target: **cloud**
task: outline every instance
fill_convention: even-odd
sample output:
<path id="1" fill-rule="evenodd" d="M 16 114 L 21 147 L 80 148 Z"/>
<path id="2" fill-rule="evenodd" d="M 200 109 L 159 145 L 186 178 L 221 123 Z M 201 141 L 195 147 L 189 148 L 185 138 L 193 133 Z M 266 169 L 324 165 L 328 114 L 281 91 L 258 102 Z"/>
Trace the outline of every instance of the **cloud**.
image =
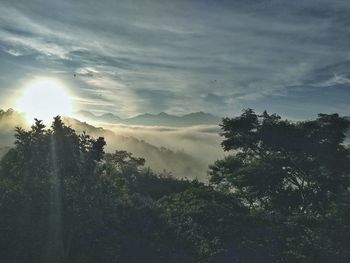
<path id="1" fill-rule="evenodd" d="M 309 88 L 311 80 L 314 84 L 313 95 L 322 93 L 324 86 L 347 82 L 349 72 L 340 74 L 327 67 L 349 59 L 350 5 L 348 1 L 327 1 L 321 0 L 282 2 L 276 0 L 250 1 L 196 1 L 81 1 L 47 1 L 41 0 L 25 1 L 16 0 L 0 2 L 0 44 L 3 48 L 0 57 L 4 61 L 0 68 L 0 72 L 4 74 L 11 70 L 17 72 L 11 80 L 0 80 L 0 93 L 5 94 L 33 75 L 55 75 L 65 81 L 79 99 L 80 108 L 98 112 L 112 112 L 121 116 L 131 116 L 139 113 L 164 111 L 177 114 L 201 110 L 220 115 L 231 115 L 239 112 L 242 107 L 262 107 L 264 103 L 273 102 L 276 96 L 287 96 L 293 93 L 291 89 Z M 311 107 L 326 102 L 324 97 L 317 100 L 306 106 Z M 284 113 L 293 117 L 293 112 L 283 107 L 275 107 L 276 111 L 288 110 Z M 348 108 L 341 104 L 337 110 L 344 111 Z M 330 76 L 324 78 L 322 70 Z"/>
<path id="2" fill-rule="evenodd" d="M 99 136 L 105 137 L 107 144 L 105 149 L 108 153 L 117 150 L 126 150 L 132 152 L 135 156 L 144 157 L 146 160 L 146 166 L 150 166 L 155 172 L 163 172 L 164 169 L 176 176 L 180 177 L 197 178 L 202 181 L 206 180 L 208 165 L 223 157 L 224 153 L 220 146 L 219 126 L 206 125 L 182 128 L 116 125 L 103 124 L 105 129 L 95 127 L 89 124 L 85 123 L 69 118 L 63 118 L 64 123 L 72 127 L 79 135 L 84 131 L 88 134 L 96 138 Z M 12 147 L 15 139 L 14 134 L 16 125 L 27 129 L 31 128 L 26 124 L 24 115 L 11 110 L 2 112 L 0 108 L 1 113 L 0 124 L 0 155 L 4 153 L 4 150 L 8 150 L 8 147 Z"/>
<path id="3" fill-rule="evenodd" d="M 220 145 L 222 139 L 219 135 L 220 130 L 218 126 L 214 125 L 204 125 L 189 127 L 174 128 L 168 127 L 131 126 L 127 125 L 110 125 L 104 124 L 104 127 L 112 131 L 116 134 L 128 137 L 134 137 L 148 142 L 155 146 L 168 148 L 177 151 L 183 151 L 200 160 L 204 161 L 205 165 L 206 166 L 223 157 L 224 153 Z"/>

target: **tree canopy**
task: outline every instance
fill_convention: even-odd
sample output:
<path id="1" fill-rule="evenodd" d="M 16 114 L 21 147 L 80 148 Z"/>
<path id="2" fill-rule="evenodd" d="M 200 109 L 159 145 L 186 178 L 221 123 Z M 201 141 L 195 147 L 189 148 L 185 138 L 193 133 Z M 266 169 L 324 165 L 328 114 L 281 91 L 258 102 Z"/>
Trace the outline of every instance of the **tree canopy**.
<path id="1" fill-rule="evenodd" d="M 218 160 L 214 165 L 210 166 L 210 183 L 216 188 L 220 190 L 233 193 L 247 207 L 255 212 L 262 211 L 277 222 L 273 230 L 277 230 L 279 222 L 284 229 L 284 234 L 290 231 L 288 238 L 293 239 L 292 246 L 300 246 L 305 252 L 298 251 L 294 248 L 288 247 L 287 253 L 295 253 L 294 257 L 300 260 L 305 257 L 304 253 L 315 253 L 312 257 L 321 259 L 315 254 L 324 255 L 328 253 L 335 253 L 340 247 L 329 248 L 331 242 L 329 236 L 324 235 L 326 231 L 322 227 L 327 228 L 332 224 L 326 220 L 333 218 L 332 213 L 339 212 L 349 204 L 350 149 L 344 144 L 346 133 L 350 126 L 350 122 L 336 114 L 319 114 L 316 120 L 293 122 L 286 120 L 275 114 L 269 115 L 266 111 L 259 115 L 249 109 L 244 111 L 242 115 L 236 118 L 225 118 L 221 124 L 223 140 L 222 147 L 232 153 L 223 160 Z M 340 228 L 348 223 L 338 221 L 340 225 L 331 227 Z M 349 247 L 348 235 L 345 246 Z M 337 236 L 345 233 L 332 233 Z"/>
<path id="2" fill-rule="evenodd" d="M 270 115 L 265 112 L 259 115 L 248 108 L 239 117 L 223 119 L 221 126 L 223 139 L 222 147 L 229 153 L 223 160 L 219 160 L 209 167 L 209 183 L 204 183 L 193 180 L 173 178 L 169 173 L 156 174 L 149 168 L 144 168 L 145 159 L 124 151 L 104 153 L 105 138 L 93 138 L 86 133 L 78 134 L 58 116 L 54 118 L 51 127 L 47 127 L 39 120 L 28 130 L 16 128 L 14 146 L 0 160 L 0 262 L 8 263 L 27 262 L 87 263 L 102 262 L 309 262 L 347 262 L 350 255 L 350 150 L 344 142 L 350 123 L 336 114 L 320 114 L 316 120 L 294 122 L 286 120 L 275 114 Z"/>

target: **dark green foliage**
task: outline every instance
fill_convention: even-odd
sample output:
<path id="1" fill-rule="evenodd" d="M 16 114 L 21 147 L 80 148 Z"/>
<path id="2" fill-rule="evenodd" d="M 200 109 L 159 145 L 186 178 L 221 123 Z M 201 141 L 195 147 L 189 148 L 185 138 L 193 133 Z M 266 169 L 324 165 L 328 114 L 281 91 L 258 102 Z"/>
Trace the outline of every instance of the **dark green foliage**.
<path id="1" fill-rule="evenodd" d="M 191 251 L 200 262 L 211 262 L 213 258 L 225 253 L 230 248 L 235 249 L 238 253 L 244 246 L 244 234 L 246 231 L 244 221 L 248 219 L 248 215 L 247 210 L 238 203 L 236 199 L 229 195 L 218 192 L 206 186 L 200 186 L 195 188 L 190 188 L 186 191 L 170 195 L 161 199 L 158 203 L 162 210 L 162 216 L 168 224 L 171 233 L 176 233 L 173 238 L 177 242 L 184 244 L 189 251 Z"/>
<path id="2" fill-rule="evenodd" d="M 210 181 L 213 186 L 221 190 L 234 193 L 250 211 L 260 211 L 267 222 L 263 224 L 261 229 L 267 228 L 270 234 L 267 241 L 271 244 L 275 260 L 286 262 L 294 261 L 307 262 L 327 262 L 331 261 L 344 262 L 350 248 L 348 231 L 341 233 L 340 228 L 347 229 L 345 217 L 336 213 L 343 213 L 349 203 L 350 150 L 343 143 L 350 125 L 349 121 L 334 114 L 320 114 L 316 120 L 299 122 L 292 122 L 281 119 L 277 114 L 270 115 L 265 112 L 259 116 L 249 109 L 239 117 L 231 119 L 225 118 L 221 126 L 223 131 L 222 135 L 224 139 L 221 146 L 227 151 L 233 152 L 223 160 L 220 160 L 210 167 Z M 343 242 L 339 243 L 339 239 L 342 235 Z"/>
<path id="3" fill-rule="evenodd" d="M 116 195 L 117 191 L 112 190 L 106 178 L 100 179 L 97 174 L 99 162 L 103 156 L 103 147 L 105 143 L 103 138 L 91 139 L 83 145 L 73 129 L 64 125 L 59 117 L 55 117 L 51 129 L 45 131 L 45 127 L 38 119 L 29 132 L 20 128 L 16 128 L 16 147 L 10 150 L 1 161 L 0 193 L 2 197 L 0 204 L 1 213 L 6 221 L 1 223 L 1 227 L 4 227 L 0 240 L 2 249 L 1 254 L 2 262 L 63 262 L 76 253 L 78 247 L 85 250 L 83 254 L 90 252 L 89 246 L 94 246 L 93 240 L 83 246 L 79 243 L 88 240 L 81 230 L 88 229 L 92 232 L 100 233 L 109 217 L 113 216 L 113 209 L 108 210 L 114 201 L 112 197 Z M 105 195 L 104 191 L 109 191 L 111 195 Z"/>
<path id="4" fill-rule="evenodd" d="M 149 169 L 143 169 L 145 159 L 133 157 L 131 153 L 120 151 L 110 154 L 104 154 L 105 142 L 103 138 L 94 139 L 84 133 L 78 136 L 73 129 L 63 124 L 60 117 L 56 117 L 48 130 L 38 119 L 29 131 L 17 127 L 15 146 L 1 160 L 0 173 L 0 262 L 121 262 L 195 262 L 195 257 L 181 243 L 173 244 L 173 240 L 168 238 L 170 234 L 166 222 L 161 215 L 161 210 L 156 201 L 166 195 L 183 191 L 200 183 L 177 180 L 167 175 L 156 175 Z"/>
<path id="5" fill-rule="evenodd" d="M 156 174 L 149 169 L 144 169 L 145 159 L 134 157 L 130 152 L 122 151 L 104 154 L 105 139 L 101 138 L 94 139 L 85 133 L 79 135 L 70 127 L 65 125 L 59 116 L 55 118 L 49 130 L 38 119 L 29 131 L 17 127 L 15 146 L 4 155 L 0 163 L 0 262 L 8 263 L 27 262 L 31 263 L 50 262 L 80 263 L 111 262 L 125 263 L 142 262 L 220 262 L 347 262 L 350 256 L 350 187 L 349 183 L 350 165 L 349 149 L 343 144 L 349 122 L 335 114 L 331 115 L 320 114 L 316 120 L 301 122 L 290 122 L 265 112 L 260 116 L 248 109 L 240 117 L 223 120 L 222 127 L 224 139 L 221 146 L 232 154 L 210 166 L 210 184 L 174 178 L 169 174 Z"/>

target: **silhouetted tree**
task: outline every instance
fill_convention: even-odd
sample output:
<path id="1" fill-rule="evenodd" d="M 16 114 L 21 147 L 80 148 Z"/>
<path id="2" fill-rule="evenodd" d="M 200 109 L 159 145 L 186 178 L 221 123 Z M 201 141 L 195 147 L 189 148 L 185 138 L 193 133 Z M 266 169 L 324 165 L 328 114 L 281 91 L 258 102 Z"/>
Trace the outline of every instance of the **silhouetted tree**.
<path id="1" fill-rule="evenodd" d="M 149 168 L 144 168 L 145 160 L 125 151 L 104 154 L 105 141 L 102 137 L 95 139 L 84 133 L 79 135 L 70 127 L 64 124 L 59 116 L 55 117 L 50 129 L 37 119 L 29 130 L 16 128 L 14 145 L 0 160 L 0 263 L 36 262 L 78 263 L 113 262 L 127 263 L 138 262 L 220 262 L 347 262 L 350 256 L 350 220 L 349 149 L 344 145 L 345 133 L 349 127 L 349 122 L 335 114 L 320 114 L 316 120 L 293 122 L 283 120 L 277 115 L 264 112 L 261 116 L 250 110 L 245 110 L 241 116 L 233 119 L 225 118 L 222 125 L 224 139 L 222 146 L 231 154 L 210 167 L 210 185 L 193 180 L 173 178 L 170 174 L 156 174 Z"/>
<path id="2" fill-rule="evenodd" d="M 253 211 L 263 210 L 276 222 L 271 229 L 272 235 L 281 237 L 286 236 L 280 242 L 285 242 L 287 246 L 284 257 L 290 260 L 305 260 L 309 262 L 312 257 L 319 262 L 323 260 L 332 254 L 333 260 L 338 255 L 333 242 L 328 242 L 328 237 L 319 231 L 327 224 L 322 218 L 338 207 L 349 190 L 350 160 L 349 149 L 343 144 L 350 122 L 336 114 L 320 114 L 316 120 L 293 122 L 286 120 L 275 114 L 270 115 L 265 112 L 261 115 L 257 115 L 253 110 L 247 109 L 241 116 L 234 118 L 225 118 L 221 124 L 223 140 L 222 145 L 225 151 L 231 151 L 232 154 L 210 166 L 210 183 L 218 189 L 234 193 L 248 207 Z"/>

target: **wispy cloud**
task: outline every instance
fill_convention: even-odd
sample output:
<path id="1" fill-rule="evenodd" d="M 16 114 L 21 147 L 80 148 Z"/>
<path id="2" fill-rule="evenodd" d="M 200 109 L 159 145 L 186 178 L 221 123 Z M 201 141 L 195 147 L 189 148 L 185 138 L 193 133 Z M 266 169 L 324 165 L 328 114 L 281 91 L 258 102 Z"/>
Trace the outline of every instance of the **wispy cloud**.
<path id="1" fill-rule="evenodd" d="M 196 1 L 63 1 L 41 0 L 17 1 L 1 1 L 0 6 L 0 56 L 2 60 L 0 72 L 10 76 L 8 80 L 0 80 L 0 94 L 6 94 L 33 75 L 54 75 L 65 81 L 77 98 L 78 107 L 98 112 L 109 111 L 125 117 L 143 112 L 158 112 L 181 113 L 202 110 L 221 115 L 232 115 L 246 107 L 272 109 L 294 117 L 296 112 L 278 104 L 275 99 L 282 96 L 288 105 L 294 103 L 295 94 L 300 94 L 300 88 L 315 98 L 298 116 L 308 117 L 308 109 L 322 111 L 322 107 L 343 112 L 350 111 L 350 106 L 340 104 L 334 106 L 327 103 L 323 89 L 329 86 L 349 85 L 349 72 L 334 66 L 350 60 L 350 49 L 348 44 L 350 40 L 350 3 L 346 1 L 326 1 L 320 0 L 284 2 L 278 1 Z M 345 95 L 335 89 L 331 95 L 336 97 Z M 7 99 L 2 98 L 0 105 Z M 312 91 L 308 88 L 312 83 Z"/>

